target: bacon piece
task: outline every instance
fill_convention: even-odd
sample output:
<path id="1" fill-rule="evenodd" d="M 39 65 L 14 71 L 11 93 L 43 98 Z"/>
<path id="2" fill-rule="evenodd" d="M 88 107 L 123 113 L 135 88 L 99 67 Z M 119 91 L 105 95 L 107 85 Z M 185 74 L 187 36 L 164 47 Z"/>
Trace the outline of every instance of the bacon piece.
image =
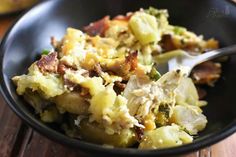
<path id="1" fill-rule="evenodd" d="M 137 50 L 136 52 L 132 53 L 126 57 L 126 61 L 125 59 L 126 64 L 130 64 L 130 70 L 135 70 L 137 68 L 138 62 L 137 58 L 138 54 Z"/>
<path id="2" fill-rule="evenodd" d="M 99 20 L 89 24 L 89 25 L 84 27 L 84 31 L 89 35 L 92 36 L 101 35 L 99 36 L 104 36 L 105 31 L 108 29 L 109 25 L 110 18 L 109 16 L 105 16 L 105 17 Z"/>
<path id="3" fill-rule="evenodd" d="M 89 92 L 89 90 L 90 89 L 81 87 L 80 90 L 79 94 L 80 94 L 81 97 L 87 98 L 91 98 L 91 96 Z"/>
<path id="4" fill-rule="evenodd" d="M 48 55 L 40 57 L 42 58 L 38 61 L 37 61 L 36 65 L 37 65 L 42 73 L 49 72 L 57 72 L 58 62 L 59 62 L 57 58 L 57 52 L 53 52 Z"/>
<path id="5" fill-rule="evenodd" d="M 73 70 L 77 70 L 78 69 L 74 67 L 66 64 L 66 63 L 60 61 L 58 65 L 57 72 L 62 75 L 64 75 L 66 70 L 69 69 Z"/>
<path id="6" fill-rule="evenodd" d="M 97 76 L 95 77 L 101 76 L 102 72 L 102 68 L 101 68 L 100 64 L 95 64 L 92 70 L 89 71 L 89 76 L 92 77 Z"/>
<path id="7" fill-rule="evenodd" d="M 124 91 L 124 90 L 126 86 L 126 84 L 124 83 L 122 83 L 118 81 L 114 82 L 114 91 L 118 94 L 119 94 Z"/>
<path id="8" fill-rule="evenodd" d="M 64 75 L 67 68 L 66 65 L 60 62 L 59 61 L 58 68 L 57 72 L 62 75 Z"/>
<path id="9" fill-rule="evenodd" d="M 199 96 L 200 101 L 201 100 L 206 97 L 207 93 L 206 90 L 198 86 L 195 87 L 197 87 L 197 91 Z"/>
<path id="10" fill-rule="evenodd" d="M 215 83 L 214 82 L 218 80 L 220 76 L 221 72 L 221 65 L 219 63 L 215 63 L 211 61 L 206 61 L 208 62 L 205 62 L 196 66 L 192 71 L 191 74 L 191 76 L 195 84 L 207 84 L 211 86 Z"/>
<path id="11" fill-rule="evenodd" d="M 164 34 L 162 37 L 161 41 L 160 42 L 161 47 L 163 48 L 164 52 L 166 52 L 178 49 L 182 49 L 187 51 L 188 52 L 195 54 L 197 53 L 197 54 L 205 49 L 204 47 L 198 46 L 200 45 L 196 42 L 185 42 L 181 41 L 175 42 L 173 38 L 170 34 Z"/>
<path id="12" fill-rule="evenodd" d="M 141 141 L 143 137 L 144 133 L 144 129 L 139 127 L 136 127 L 135 125 L 134 130 L 138 141 Z"/>
<path id="13" fill-rule="evenodd" d="M 72 81 L 69 80 L 64 77 L 63 78 L 64 84 L 66 87 L 67 88 L 71 91 L 73 91 L 78 92 L 80 96 L 86 98 L 90 99 L 91 97 L 90 92 L 89 94 L 89 89 L 87 88 L 81 87 L 81 86 L 77 84 L 72 82 Z"/>
<path id="14" fill-rule="evenodd" d="M 124 90 L 126 86 L 126 84 L 124 83 L 122 83 L 118 81 L 116 81 L 115 83 L 115 87 L 116 85 L 121 91 L 125 91 Z"/>
<path id="15" fill-rule="evenodd" d="M 164 34 L 162 37 L 161 41 L 160 42 L 161 47 L 163 48 L 165 52 L 168 51 L 174 50 L 177 49 L 176 45 L 174 43 L 171 35 L 169 34 Z"/>
<path id="16" fill-rule="evenodd" d="M 64 77 L 63 78 L 64 84 L 66 87 L 72 91 L 75 87 L 76 89 L 77 84 L 76 84 L 69 80 Z"/>
<path id="17" fill-rule="evenodd" d="M 94 69 L 95 72 L 99 75 L 103 74 L 101 73 L 103 72 L 101 67 L 100 64 L 95 64 Z"/>
<path id="18" fill-rule="evenodd" d="M 102 69 L 107 72 L 110 73 L 115 74 L 124 78 L 122 79 L 125 80 L 129 78 L 129 76 L 130 72 L 134 71 L 137 67 L 138 63 L 137 56 L 138 55 L 137 51 L 134 52 L 129 54 L 125 59 L 121 60 L 114 61 L 114 62 L 108 65 L 102 65 Z"/>

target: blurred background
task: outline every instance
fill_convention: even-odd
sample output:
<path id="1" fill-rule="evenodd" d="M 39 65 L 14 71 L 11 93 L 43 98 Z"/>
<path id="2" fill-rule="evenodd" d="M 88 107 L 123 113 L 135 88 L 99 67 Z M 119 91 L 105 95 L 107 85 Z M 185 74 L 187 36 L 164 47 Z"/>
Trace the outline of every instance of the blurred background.
<path id="1" fill-rule="evenodd" d="M 0 0 L 0 15 L 2 14 L 6 14 L 16 12 L 27 8 L 31 6 L 37 2 L 39 0 Z"/>
<path id="2" fill-rule="evenodd" d="M 40 1 L 38 0 L 0 0 L 0 42 L 1 40 L 1 39 L 7 30 L 10 26 L 15 20 L 23 10 L 27 9 L 34 5 L 36 3 Z"/>

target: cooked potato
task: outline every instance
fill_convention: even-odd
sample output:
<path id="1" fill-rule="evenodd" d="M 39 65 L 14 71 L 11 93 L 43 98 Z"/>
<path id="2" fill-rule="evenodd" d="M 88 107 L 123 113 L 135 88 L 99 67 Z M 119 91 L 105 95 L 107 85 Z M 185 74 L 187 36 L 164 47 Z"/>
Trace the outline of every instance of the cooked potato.
<path id="1" fill-rule="evenodd" d="M 70 113 L 79 114 L 86 114 L 88 113 L 88 109 L 89 105 L 79 94 L 80 93 L 72 92 L 70 93 L 65 93 L 59 96 L 55 97 L 53 101 L 54 101 L 59 109 L 62 109 Z"/>
<path id="2" fill-rule="evenodd" d="M 158 26 L 157 21 L 155 17 L 148 14 L 144 12 L 138 12 L 134 14 L 129 21 L 129 25 L 131 28 L 135 36 L 143 45 L 147 44 L 151 42 L 156 42 L 160 40 L 160 34 L 158 30 Z"/>
<path id="3" fill-rule="evenodd" d="M 95 95 L 101 91 L 105 89 L 103 83 L 103 79 L 100 77 L 95 77 L 87 79 L 85 81 L 81 83 L 81 86 L 89 89 L 89 91 L 92 96 Z"/>
<path id="4" fill-rule="evenodd" d="M 41 59 L 33 63 L 26 74 L 11 78 L 16 85 L 17 95 L 23 95 L 26 100 L 35 108 L 37 116 L 44 122 L 48 123 L 55 122 L 63 130 L 65 134 L 73 138 L 82 138 L 86 141 L 117 147 L 135 147 L 139 144 L 139 149 L 159 149 L 177 146 L 192 142 L 193 139 L 191 135 L 197 135 L 197 133 L 205 128 L 207 121 L 206 117 L 202 113 L 201 106 L 206 105 L 206 101 L 200 101 L 196 88 L 192 80 L 185 75 L 187 70 L 184 66 L 161 75 L 158 72 L 159 64 L 168 62 L 170 59 L 175 58 L 189 52 L 196 54 L 202 54 L 207 49 L 214 49 L 218 47 L 218 43 L 215 39 L 204 40 L 203 36 L 199 36 L 189 31 L 185 28 L 169 24 L 167 10 L 161 10 L 150 7 L 149 9 L 142 9 L 112 18 L 108 16 L 84 28 L 85 32 L 72 28 L 68 28 L 66 33 L 61 40 L 57 40 L 52 36 L 51 43 L 56 52 L 47 50 L 42 52 Z"/>
<path id="5" fill-rule="evenodd" d="M 176 103 L 180 105 L 186 104 L 190 105 L 201 106 L 206 105 L 206 102 L 204 101 L 199 101 L 199 98 L 196 87 L 195 86 L 193 83 L 192 79 L 183 77 L 184 78 L 181 78 L 179 85 L 176 90 Z"/>
<path id="6" fill-rule="evenodd" d="M 51 104 L 51 102 L 42 98 L 37 92 L 33 92 L 29 89 L 27 90 L 26 90 L 23 96 L 25 100 L 26 101 L 34 108 L 36 113 L 41 113 L 43 109 Z"/>
<path id="7" fill-rule="evenodd" d="M 26 75 L 16 76 L 12 78 L 13 82 L 17 85 L 17 94 L 22 95 L 25 93 L 26 89 L 30 89 L 33 91 L 40 91 L 43 95 L 44 97 L 49 98 L 54 97 L 58 95 L 61 95 L 65 90 L 63 86 L 63 81 L 58 77 L 54 74 L 49 73 L 45 75 L 42 74 L 36 64 L 35 63 L 31 65 L 29 69 L 29 73 Z"/>
<path id="8" fill-rule="evenodd" d="M 164 126 L 157 129 L 145 132 L 144 136 L 139 146 L 140 149 L 156 149 L 172 147 L 177 146 L 188 143 L 191 143 L 193 139 L 192 137 L 185 132 L 181 130 L 180 129 L 177 125 L 174 125 L 170 126 Z"/>
<path id="9" fill-rule="evenodd" d="M 40 112 L 40 117 L 43 122 L 50 123 L 58 121 L 63 117 L 60 116 L 62 116 L 59 112 L 55 106 L 50 106 L 52 107 L 49 107 L 46 109 L 41 113 Z"/>
<path id="10" fill-rule="evenodd" d="M 206 117 L 201 113 L 201 109 L 199 107 L 195 106 L 186 106 L 178 105 L 174 107 L 173 112 L 171 119 L 171 121 L 183 127 L 192 135 L 196 135 L 197 133 L 205 128 L 207 121 Z"/>
<path id="11" fill-rule="evenodd" d="M 83 42 L 84 42 L 85 38 L 85 37 L 84 33 L 77 29 L 72 28 L 68 28 L 67 31 L 66 35 L 65 35 L 63 40 L 62 51 L 63 55 L 68 55 L 72 53 L 74 52 L 72 51 L 80 50 L 79 48 L 81 47 Z"/>
<path id="12" fill-rule="evenodd" d="M 123 130 L 120 134 L 116 134 L 110 135 L 105 132 L 104 128 L 100 127 L 97 123 L 90 123 L 86 120 L 83 120 L 80 124 L 79 130 L 82 137 L 83 138 L 88 141 L 95 142 L 93 143 L 106 144 L 111 145 L 117 147 L 127 147 L 131 146 L 135 143 L 136 143 L 135 133 L 133 131 L 129 129 L 127 130 Z"/>
<path id="13" fill-rule="evenodd" d="M 107 86 L 106 89 L 100 92 L 94 96 L 92 98 L 90 104 L 89 110 L 92 114 L 93 118 L 98 122 L 100 122 L 105 111 L 114 105 L 116 98 L 116 94 L 114 90 L 113 89 L 113 84 L 111 84 Z"/>

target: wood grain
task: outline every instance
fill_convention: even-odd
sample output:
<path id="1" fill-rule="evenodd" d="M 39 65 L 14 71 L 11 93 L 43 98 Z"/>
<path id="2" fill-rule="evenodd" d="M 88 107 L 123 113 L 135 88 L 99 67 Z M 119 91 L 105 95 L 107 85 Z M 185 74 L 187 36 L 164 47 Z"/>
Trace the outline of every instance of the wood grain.
<path id="1" fill-rule="evenodd" d="M 84 153 L 68 148 L 64 146 L 51 141 L 48 139 L 35 132 L 32 133 L 32 138 L 29 140 L 27 145 L 25 149 L 23 154 L 20 155 L 23 157 L 33 157 L 31 156 L 38 157 L 66 157 L 64 156 L 73 157 L 77 157 L 75 156 L 83 157 L 87 157 Z M 34 153 L 37 152 L 37 154 Z"/>
<path id="2" fill-rule="evenodd" d="M 8 27 L 12 24 L 16 17 L 15 16 L 12 16 L 8 17 L 4 17 L 0 18 L 0 39 L 1 39 L 7 30 Z"/>
<path id="3" fill-rule="evenodd" d="M 50 157 L 87 157 L 87 155 L 77 150 L 71 149 L 54 142 L 33 131 L 32 129 L 23 124 L 19 118 L 13 113 L 5 103 L 2 97 L 0 95 L 0 131 L 1 129 L 0 138 L 0 157 Z M 187 155 L 181 156 L 182 157 L 235 157 L 236 151 L 236 133 L 223 141 L 210 147 L 201 150 Z M 16 17 L 12 16 L 14 17 L 0 18 L 0 39 Z"/>
<path id="4" fill-rule="evenodd" d="M 212 157 L 236 157 L 236 133 L 222 141 L 217 144 L 216 144 L 211 147 L 212 151 Z"/>
<path id="5" fill-rule="evenodd" d="M 17 140 L 17 137 L 20 131 L 21 126 L 21 122 L 18 117 L 14 114 L 4 102 L 2 96 L 0 96 L 0 131 L 1 129 L 0 138 L 0 156 L 2 157 L 6 157 L 10 156 L 14 149 L 14 145 Z"/>

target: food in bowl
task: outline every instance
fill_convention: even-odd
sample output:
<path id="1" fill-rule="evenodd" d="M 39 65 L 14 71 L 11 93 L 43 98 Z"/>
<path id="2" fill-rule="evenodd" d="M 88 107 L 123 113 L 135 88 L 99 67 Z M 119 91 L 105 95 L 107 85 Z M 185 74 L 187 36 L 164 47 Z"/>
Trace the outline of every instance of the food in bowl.
<path id="1" fill-rule="evenodd" d="M 173 70 L 161 75 L 155 63 L 167 61 L 171 57 L 179 55 L 184 51 L 196 54 L 204 53 L 206 50 L 218 48 L 218 42 L 214 39 L 204 40 L 202 36 L 198 36 L 185 28 L 169 24 L 167 10 L 159 10 L 151 8 L 128 13 L 124 16 L 120 15 L 111 19 L 107 16 L 85 27 L 84 32 L 70 27 L 62 40 L 58 41 L 52 37 L 51 42 L 54 49 L 50 51 L 44 50 L 40 59 L 34 62 L 28 69 L 28 73 L 11 78 L 17 87 L 16 91 L 35 109 L 35 113 L 44 123 L 54 123 L 60 126 L 68 136 L 96 143 L 117 147 L 129 147 L 136 146 L 140 149 L 158 149 L 178 146 L 192 142 L 194 136 L 204 129 L 207 123 L 207 118 L 203 115 L 201 107 L 208 103 L 199 99 L 196 84 L 205 84 L 212 85 L 220 77 L 221 69 L 220 64 L 209 61 L 197 66 L 191 73 L 191 78 L 186 76 L 182 69 Z"/>

